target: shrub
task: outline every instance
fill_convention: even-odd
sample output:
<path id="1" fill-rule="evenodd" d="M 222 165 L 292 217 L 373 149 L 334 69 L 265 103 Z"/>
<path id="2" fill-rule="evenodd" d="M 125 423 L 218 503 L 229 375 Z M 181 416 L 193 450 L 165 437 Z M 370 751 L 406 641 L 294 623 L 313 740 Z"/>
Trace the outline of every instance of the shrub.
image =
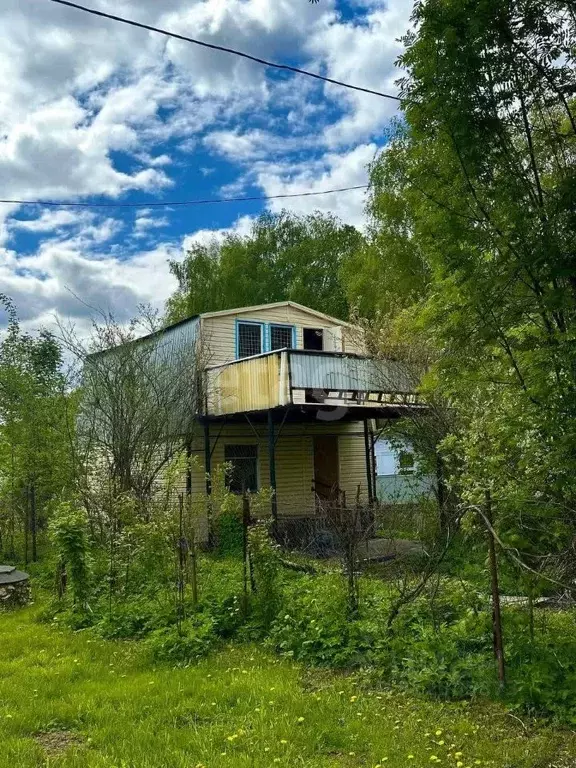
<path id="1" fill-rule="evenodd" d="M 85 609 L 90 589 L 90 567 L 87 518 L 85 510 L 65 500 L 56 506 L 50 525 L 50 534 L 59 559 L 57 575 L 57 589 L 63 593 L 66 584 L 65 573 L 71 588 L 74 602 L 81 610 Z"/>
<path id="2" fill-rule="evenodd" d="M 212 621 L 209 617 L 199 616 L 183 621 L 180 628 L 173 626 L 153 631 L 146 642 L 153 658 L 159 661 L 166 661 L 179 664 L 188 663 L 208 654 L 216 645 L 218 641 Z"/>

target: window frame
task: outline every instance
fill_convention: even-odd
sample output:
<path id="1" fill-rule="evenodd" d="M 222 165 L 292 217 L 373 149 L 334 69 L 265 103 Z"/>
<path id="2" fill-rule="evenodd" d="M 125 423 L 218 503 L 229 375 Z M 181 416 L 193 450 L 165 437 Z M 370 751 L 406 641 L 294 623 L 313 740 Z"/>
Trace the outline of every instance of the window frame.
<path id="1" fill-rule="evenodd" d="M 263 354 L 266 350 L 266 342 L 265 323 L 259 321 L 247 320 L 242 320 L 236 319 L 235 324 L 235 359 L 237 360 L 246 359 L 255 355 L 239 356 L 240 346 L 240 325 L 249 325 L 259 327 L 260 331 L 260 352 L 255 354 Z"/>
<path id="2" fill-rule="evenodd" d="M 232 460 L 226 457 L 227 448 L 247 447 L 255 449 L 255 456 L 253 457 L 241 459 L 242 460 L 255 460 L 255 471 L 256 487 L 254 490 L 250 489 L 246 492 L 251 493 L 257 493 L 261 488 L 260 465 L 260 455 L 258 443 L 224 443 L 224 463 L 232 463 Z M 234 491 L 230 488 L 229 477 L 226 481 L 226 486 L 230 493 L 234 493 L 236 495 L 242 495 L 242 490 Z"/>
<path id="3" fill-rule="evenodd" d="M 267 324 L 267 351 L 277 351 L 272 349 L 272 328 L 282 328 L 291 330 L 291 349 L 297 349 L 297 335 L 296 326 L 292 324 L 281 323 L 273 322 Z M 282 348 L 277 349 L 284 349 L 284 347 L 280 347 Z"/>

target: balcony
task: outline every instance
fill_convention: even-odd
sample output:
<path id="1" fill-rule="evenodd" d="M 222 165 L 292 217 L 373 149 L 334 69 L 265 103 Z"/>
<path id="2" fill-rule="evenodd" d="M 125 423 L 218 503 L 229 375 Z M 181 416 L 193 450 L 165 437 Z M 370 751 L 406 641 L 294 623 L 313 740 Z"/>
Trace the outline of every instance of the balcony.
<path id="1" fill-rule="evenodd" d="M 410 391 L 406 377 L 398 365 L 392 361 L 369 358 L 351 354 L 287 349 L 282 349 L 205 369 L 206 416 L 221 416 L 262 411 L 293 405 L 316 408 L 320 406 L 345 406 L 352 409 L 370 409 L 376 412 L 396 407 L 415 406 L 418 398 Z"/>

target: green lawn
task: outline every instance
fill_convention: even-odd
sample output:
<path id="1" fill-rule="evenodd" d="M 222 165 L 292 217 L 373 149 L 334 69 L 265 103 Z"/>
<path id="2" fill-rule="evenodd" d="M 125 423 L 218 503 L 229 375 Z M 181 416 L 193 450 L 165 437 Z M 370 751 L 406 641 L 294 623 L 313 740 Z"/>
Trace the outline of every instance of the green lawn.
<path id="1" fill-rule="evenodd" d="M 94 639 L 87 633 L 62 631 L 34 622 L 34 607 L 10 615 L 0 613 L 0 768 L 29 768 L 41 766 L 105 768 L 230 768 L 275 766 L 417 768 L 439 764 L 463 768 L 480 765 L 516 768 L 552 768 L 576 765 L 567 755 L 576 753 L 576 738 L 572 733 L 528 725 L 529 731 L 497 705 L 442 704 L 366 688 L 355 678 L 310 671 L 272 656 L 257 647 L 231 647 L 187 669 L 153 668 L 137 643 L 112 643 Z"/>

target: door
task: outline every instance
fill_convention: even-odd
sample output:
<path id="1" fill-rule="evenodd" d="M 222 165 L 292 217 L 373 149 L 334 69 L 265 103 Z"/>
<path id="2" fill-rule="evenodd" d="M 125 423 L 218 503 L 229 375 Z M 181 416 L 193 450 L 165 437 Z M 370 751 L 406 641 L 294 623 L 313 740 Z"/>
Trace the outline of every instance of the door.
<path id="1" fill-rule="evenodd" d="M 317 495 L 320 499 L 333 500 L 337 499 L 338 495 L 339 477 L 339 467 L 338 436 L 322 435 L 313 438 L 314 452 L 314 488 Z"/>

